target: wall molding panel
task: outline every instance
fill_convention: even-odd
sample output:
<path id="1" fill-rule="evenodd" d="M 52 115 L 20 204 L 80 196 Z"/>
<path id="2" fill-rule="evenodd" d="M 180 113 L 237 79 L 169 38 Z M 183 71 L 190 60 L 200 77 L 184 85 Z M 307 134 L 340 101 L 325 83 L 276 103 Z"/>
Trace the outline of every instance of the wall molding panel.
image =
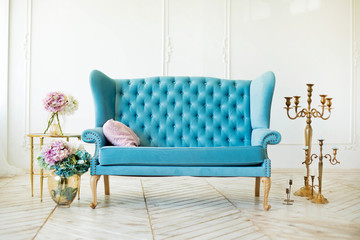
<path id="1" fill-rule="evenodd" d="M 231 0 L 225 0 L 225 18 L 224 23 L 225 21 L 224 32 L 224 37 L 222 51 L 224 66 L 224 78 L 227 79 L 231 79 L 231 55 L 230 57 L 231 51 L 231 41 L 230 43 L 231 38 L 230 34 L 231 24 Z"/>
<path id="2" fill-rule="evenodd" d="M 240 44 L 249 44 L 248 49 L 252 49 L 252 43 L 247 36 L 249 29 L 245 28 L 238 29 L 238 26 L 243 27 L 247 24 L 245 17 L 249 17 L 250 24 L 263 24 L 265 29 L 270 23 L 269 19 L 256 18 L 260 13 L 254 1 L 243 0 L 239 1 L 227 0 L 221 1 L 213 0 L 209 2 L 200 0 L 184 3 L 168 0 L 160 0 L 154 12 L 159 13 L 159 27 L 156 32 L 158 45 L 155 49 L 159 52 L 156 60 L 157 74 L 165 76 L 172 75 L 179 75 L 195 62 L 199 62 L 199 66 L 193 67 L 192 72 L 210 72 L 208 75 L 218 74 L 222 77 L 228 79 L 236 78 L 236 73 L 248 67 L 234 57 L 239 55 L 244 60 L 247 55 L 241 55 L 242 51 L 235 51 Z M 349 48 L 351 59 L 349 60 L 347 51 L 346 58 L 346 80 L 345 89 L 350 96 L 343 96 L 343 100 L 352 111 L 343 118 L 341 128 L 343 132 L 338 143 L 330 143 L 337 145 L 342 149 L 352 151 L 359 151 L 359 128 L 358 124 L 359 108 L 359 86 L 358 82 L 360 77 L 360 28 L 359 24 L 360 20 L 360 3 L 356 0 L 350 0 L 345 3 L 338 1 L 337 5 L 346 6 L 346 12 L 350 6 L 349 24 L 351 24 L 351 35 L 343 39 L 351 42 Z M 26 24 L 22 19 L 22 23 L 26 25 L 26 31 L 23 36 L 23 57 L 25 61 L 25 74 L 21 80 L 25 87 L 24 93 L 25 99 L 23 104 L 25 111 L 25 118 L 18 121 L 25 130 L 22 142 L 18 144 L 25 150 L 29 150 L 29 141 L 27 134 L 37 128 L 34 118 L 34 114 L 31 114 L 35 107 L 36 93 L 33 89 L 38 81 L 38 74 L 34 72 L 40 69 L 38 55 L 34 51 L 39 50 L 39 36 L 36 27 L 38 27 L 39 15 L 34 16 L 40 9 L 44 13 L 44 6 L 49 3 L 31 0 L 23 0 L 26 5 Z M 194 40 L 188 47 L 180 37 L 179 30 L 183 29 L 187 30 L 189 25 L 182 25 L 183 16 L 174 10 L 183 11 L 193 4 L 195 9 L 201 9 L 201 4 L 205 4 L 203 16 L 189 16 L 194 18 L 194 28 L 188 31 L 189 37 L 184 39 Z M 297 139 L 281 142 L 281 148 L 289 152 L 296 147 L 303 145 L 302 140 L 297 143 Z M 266 60 L 253 58 L 253 62 L 267 68 Z M 247 4 L 253 4 L 247 9 L 239 10 L 240 3 Z M 186 53 L 190 53 L 193 62 L 187 63 Z M 278 0 L 276 4 L 284 6 L 291 3 Z M 253 11 L 247 16 L 242 16 L 242 11 Z M 206 24 L 219 22 L 212 31 L 211 26 Z M 215 17 L 207 23 L 206 19 L 213 13 Z M 243 25 L 238 24 L 237 19 L 245 19 Z M 241 35 L 241 41 L 236 40 L 236 33 Z M 81 71 L 88 71 L 85 67 L 80 65 Z M 109 61 L 118 61 L 116 57 L 112 57 Z M 209 55 L 201 56 L 203 52 L 210 52 Z M 77 4 L 71 1 L 64 1 L 68 4 Z M 209 35 L 212 41 L 205 41 Z M 72 42 L 64 42 L 64 47 Z M 199 46 L 199 49 L 191 50 L 195 46 Z M 341 17 L 342 25 L 346 19 Z M 212 72 L 214 66 L 219 69 Z M 135 53 L 141 57 L 143 53 Z M 349 80 L 348 68 L 351 72 Z M 94 27 L 100 28 L 102 26 L 98 25 Z M 279 60 L 279 65 L 284 64 Z M 294 15 L 295 19 L 300 15 Z M 88 9 L 83 11 L 94 11 Z M 328 4 L 324 0 L 323 4 Z M 177 9 L 180 4 L 181 9 Z M 89 33 L 84 31 L 84 35 Z M 213 40 L 210 36 L 215 36 Z M 203 26 L 208 29 L 200 28 Z M 183 49 L 187 52 L 182 53 Z M 109 0 L 108 4 L 112 4 Z"/>
<path id="3" fill-rule="evenodd" d="M 356 150 L 359 146 L 356 122 L 357 120 L 358 109 L 357 104 L 357 87 L 358 73 L 360 68 L 359 64 L 360 52 L 360 40 L 357 35 L 359 35 L 360 31 L 358 30 L 357 21 L 357 9 L 356 0 L 350 0 L 351 4 L 350 14 L 351 18 L 351 59 L 351 85 L 350 89 L 351 99 L 351 103 L 350 124 L 350 143 L 344 145 L 344 149 L 349 150 Z"/>
<path id="4" fill-rule="evenodd" d="M 9 53 L 8 49 L 9 45 L 9 32 L 10 24 L 9 20 L 10 0 L 1 0 L 0 17 L 1 17 L 0 24 L 1 28 L 0 45 L 1 50 L 0 54 L 0 106 L 1 104 L 0 113 L 0 119 L 1 117 L 0 126 L 0 159 L 0 163 L 7 161 L 8 151 L 8 88 L 9 74 L 8 70 L 9 66 Z"/>
<path id="5" fill-rule="evenodd" d="M 162 72 L 163 76 L 167 76 L 168 74 L 168 69 L 171 58 L 172 49 L 171 40 L 169 34 L 169 0 L 163 0 L 163 21 L 162 19 L 163 27 L 163 31 L 162 35 L 163 47 L 162 52 L 163 50 L 162 59 Z"/>
<path id="6" fill-rule="evenodd" d="M 31 132 L 31 123 L 30 119 L 31 103 L 31 67 L 32 51 L 31 53 L 32 47 L 31 49 L 32 43 L 31 45 L 32 37 L 32 0 L 27 0 L 26 3 L 27 4 L 26 9 L 27 16 L 26 19 L 27 20 L 26 25 L 26 31 L 24 39 L 24 57 L 26 62 L 25 71 L 25 93 L 24 91 L 25 99 L 25 132 L 23 137 L 24 139 L 22 146 L 25 149 L 30 149 L 29 139 L 26 135 Z"/>

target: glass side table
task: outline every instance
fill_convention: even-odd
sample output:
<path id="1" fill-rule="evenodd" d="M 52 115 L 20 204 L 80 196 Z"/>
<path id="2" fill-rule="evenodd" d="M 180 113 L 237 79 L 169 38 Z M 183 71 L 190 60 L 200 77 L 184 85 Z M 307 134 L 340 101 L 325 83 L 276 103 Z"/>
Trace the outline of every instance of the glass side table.
<path id="1" fill-rule="evenodd" d="M 33 189 L 33 183 L 34 175 L 40 175 L 40 200 L 42 203 L 43 191 L 43 179 L 49 174 L 44 174 L 44 170 L 40 168 L 40 173 L 35 173 L 33 167 L 34 167 L 33 163 L 34 157 L 34 138 L 39 138 L 40 140 L 40 151 L 44 143 L 44 138 L 65 138 L 68 143 L 71 137 L 72 138 L 76 138 L 81 141 L 81 135 L 75 134 L 71 134 L 65 133 L 62 135 L 43 134 L 41 133 L 31 133 L 26 136 L 30 137 L 31 149 L 30 147 L 31 155 L 30 171 L 31 185 L 31 193 L 32 197 L 34 196 Z M 78 199 L 80 199 L 80 187 L 81 177 L 79 181 L 78 192 Z"/>

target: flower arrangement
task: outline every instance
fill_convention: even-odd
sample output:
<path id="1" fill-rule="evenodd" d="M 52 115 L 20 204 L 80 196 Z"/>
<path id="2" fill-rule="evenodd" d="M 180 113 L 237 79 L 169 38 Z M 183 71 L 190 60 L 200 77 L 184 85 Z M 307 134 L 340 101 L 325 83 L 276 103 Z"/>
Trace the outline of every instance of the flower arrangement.
<path id="1" fill-rule="evenodd" d="M 60 140 L 54 141 L 47 145 L 42 148 L 41 152 L 37 158 L 38 163 L 41 168 L 47 170 L 55 170 L 55 174 L 59 176 L 63 176 L 67 178 L 73 176 L 74 174 L 81 175 L 86 172 L 90 166 L 90 162 L 91 156 L 84 148 L 81 144 L 77 143 L 77 144 L 67 142 Z"/>
<path id="2" fill-rule="evenodd" d="M 59 119 L 59 114 L 68 115 L 73 114 L 78 108 L 78 102 L 73 96 L 69 95 L 65 95 L 64 93 L 60 92 L 49 92 L 43 100 L 43 103 L 45 110 L 51 113 L 51 116 L 48 122 L 47 128 L 44 132 L 44 134 L 46 133 L 53 122 L 54 122 L 55 118 L 59 126 L 60 134 L 63 135 Z"/>

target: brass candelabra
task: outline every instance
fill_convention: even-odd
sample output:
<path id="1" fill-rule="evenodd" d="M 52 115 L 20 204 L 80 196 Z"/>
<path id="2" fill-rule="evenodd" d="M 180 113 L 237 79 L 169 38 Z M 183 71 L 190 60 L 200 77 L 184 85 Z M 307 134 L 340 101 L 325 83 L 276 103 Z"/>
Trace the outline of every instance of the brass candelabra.
<path id="1" fill-rule="evenodd" d="M 310 153 L 308 148 L 304 148 L 305 152 L 305 154 L 308 158 L 309 162 L 306 162 L 307 166 L 308 166 L 312 163 L 314 159 L 318 158 L 319 159 L 318 168 L 318 184 L 317 186 L 319 190 L 317 195 L 312 194 L 309 196 L 309 200 L 312 200 L 313 203 L 320 204 L 324 204 L 328 203 L 328 201 L 322 194 L 322 189 L 323 169 L 323 160 L 324 158 L 329 160 L 329 162 L 333 165 L 340 164 L 340 163 L 336 158 L 337 153 L 337 149 L 335 146 L 333 149 L 333 157 L 329 154 L 327 154 L 323 155 L 323 145 L 324 139 L 319 139 L 320 153 L 319 155 L 313 154 L 309 158 L 309 153 Z M 315 187 L 314 182 L 314 177 L 316 176 L 311 176 L 312 180 L 311 190 L 313 191 L 314 187 Z"/>
<path id="2" fill-rule="evenodd" d="M 305 128 L 305 145 L 308 149 L 309 155 L 308 153 L 308 158 L 311 153 L 312 129 L 311 125 L 312 117 L 316 118 L 320 118 L 326 120 L 330 118 L 331 114 L 332 98 L 327 98 L 327 95 L 320 95 L 321 99 L 320 100 L 321 105 L 319 105 L 321 109 L 319 110 L 311 107 L 312 97 L 312 88 L 315 84 L 306 84 L 308 88 L 307 87 L 307 92 L 308 100 L 307 98 L 308 108 L 303 108 L 299 105 L 300 101 L 300 96 L 294 96 L 294 106 L 290 106 L 292 97 L 285 97 L 286 101 L 286 107 L 284 107 L 287 112 L 287 116 L 292 120 L 299 118 L 306 118 L 306 122 L 307 124 Z M 307 197 L 311 195 L 311 188 L 309 184 L 309 166 L 310 165 L 306 164 L 306 177 L 304 186 L 293 194 L 299 196 Z M 290 117 L 290 110 L 294 109 L 295 115 Z M 309 163 L 309 158 L 304 160 Z M 328 111 L 328 117 L 326 115 Z"/>

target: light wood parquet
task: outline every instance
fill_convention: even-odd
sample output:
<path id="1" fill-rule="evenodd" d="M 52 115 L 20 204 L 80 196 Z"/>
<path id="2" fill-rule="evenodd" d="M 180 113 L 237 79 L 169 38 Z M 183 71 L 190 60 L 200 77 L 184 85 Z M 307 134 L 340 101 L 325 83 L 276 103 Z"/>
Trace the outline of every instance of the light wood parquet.
<path id="1" fill-rule="evenodd" d="M 322 205 L 314 204 L 304 198 L 292 196 L 295 201 L 293 206 L 286 206 L 282 204 L 285 197 L 285 190 L 290 174 L 294 179 L 293 192 L 302 186 L 303 180 L 302 174 L 294 173 L 276 172 L 272 174 L 272 184 L 268 201 L 273 207 L 268 211 L 263 211 L 262 184 L 260 198 L 254 197 L 255 178 L 212 178 L 178 177 L 149 178 L 145 177 L 110 177 L 110 196 L 104 196 L 103 180 L 101 178 L 98 185 L 98 207 L 94 210 L 90 208 L 91 196 L 88 173 L 82 177 L 81 192 L 81 199 L 74 201 L 70 208 L 60 208 L 55 206 L 48 193 L 45 179 L 43 203 L 40 202 L 39 179 L 35 179 L 34 192 L 35 196 L 31 198 L 29 174 L 8 178 L 0 178 L 0 239 L 170 239 L 311 239 L 360 239 L 360 171 L 344 172 L 325 173 L 323 192 L 330 204 Z"/>

